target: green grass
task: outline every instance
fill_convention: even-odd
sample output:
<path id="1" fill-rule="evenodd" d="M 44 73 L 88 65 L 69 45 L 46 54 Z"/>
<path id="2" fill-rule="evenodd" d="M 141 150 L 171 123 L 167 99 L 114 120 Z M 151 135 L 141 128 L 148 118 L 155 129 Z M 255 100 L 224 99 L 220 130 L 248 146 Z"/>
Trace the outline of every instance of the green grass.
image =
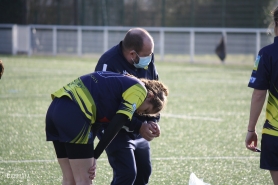
<path id="1" fill-rule="evenodd" d="M 199 63 L 165 62 L 156 62 L 161 81 L 169 87 L 170 93 L 168 100 L 167 108 L 163 111 L 160 124 L 162 132 L 161 136 L 151 142 L 153 171 L 149 185 L 184 185 L 188 184 L 190 174 L 194 172 L 196 176 L 213 185 L 226 185 L 272 184 L 269 172 L 259 168 L 259 154 L 248 151 L 245 147 L 244 143 L 247 127 L 252 89 L 247 87 L 253 64 L 253 60 L 240 65 L 230 62 L 225 65 L 214 63 L 209 64 Z M 0 82 L 0 176 L 1 184 L 35 184 L 46 185 L 61 184 L 61 172 L 51 143 L 45 141 L 44 122 L 46 111 L 51 101 L 50 94 L 72 80 L 81 75 L 93 71 L 96 63 L 96 58 L 52 57 L 20 57 L 0 56 L 5 65 L 5 72 Z M 94 182 L 95 185 L 106 185 L 110 183 L 112 175 L 112 171 L 107 161 L 105 152 L 98 161 L 97 177 Z M 257 127 L 260 135 L 264 116 L 263 112 Z"/>

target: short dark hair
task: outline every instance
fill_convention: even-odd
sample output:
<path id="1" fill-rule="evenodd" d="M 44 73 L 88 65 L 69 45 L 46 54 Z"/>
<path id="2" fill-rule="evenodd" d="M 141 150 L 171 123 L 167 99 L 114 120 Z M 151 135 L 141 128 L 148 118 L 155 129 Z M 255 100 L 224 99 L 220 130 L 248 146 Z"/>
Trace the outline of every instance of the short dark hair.
<path id="1" fill-rule="evenodd" d="M 134 50 L 138 53 L 142 50 L 144 45 L 144 41 L 147 37 L 151 37 L 149 33 L 144 29 L 140 28 L 133 28 L 135 29 L 130 29 L 126 34 L 123 40 L 123 46 L 125 49 L 129 49 Z"/>

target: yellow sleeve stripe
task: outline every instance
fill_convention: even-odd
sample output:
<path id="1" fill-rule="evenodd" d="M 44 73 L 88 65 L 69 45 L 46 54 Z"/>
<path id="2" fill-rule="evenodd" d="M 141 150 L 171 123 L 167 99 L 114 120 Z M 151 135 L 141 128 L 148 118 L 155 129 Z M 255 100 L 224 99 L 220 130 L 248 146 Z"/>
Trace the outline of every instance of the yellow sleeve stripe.
<path id="1" fill-rule="evenodd" d="M 133 114 L 138 107 L 143 103 L 145 99 L 147 94 L 147 90 L 141 85 L 139 84 L 135 84 L 126 90 L 122 95 L 124 102 L 125 100 L 124 105 L 127 107 L 123 110 L 118 110 L 117 113 L 121 113 L 126 115 L 131 119 Z"/>

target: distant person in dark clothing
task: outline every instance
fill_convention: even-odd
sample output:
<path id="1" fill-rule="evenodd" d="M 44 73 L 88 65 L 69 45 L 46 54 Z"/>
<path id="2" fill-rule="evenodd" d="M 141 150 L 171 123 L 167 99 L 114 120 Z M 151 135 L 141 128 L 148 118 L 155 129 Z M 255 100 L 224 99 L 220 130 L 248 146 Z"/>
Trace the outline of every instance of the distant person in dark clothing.
<path id="1" fill-rule="evenodd" d="M 225 40 L 224 36 L 222 36 L 220 41 L 215 50 L 216 55 L 218 56 L 222 63 L 224 63 L 224 61 L 226 57 L 226 49 Z"/>
<path id="2" fill-rule="evenodd" d="M 0 60 L 0 80 L 4 72 L 4 66 L 2 60 Z"/>

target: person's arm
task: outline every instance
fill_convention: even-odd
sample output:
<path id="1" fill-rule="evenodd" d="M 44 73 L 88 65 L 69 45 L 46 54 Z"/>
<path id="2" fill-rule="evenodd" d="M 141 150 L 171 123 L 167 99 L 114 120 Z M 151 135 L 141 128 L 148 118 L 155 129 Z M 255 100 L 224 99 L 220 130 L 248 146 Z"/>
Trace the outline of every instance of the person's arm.
<path id="1" fill-rule="evenodd" d="M 114 138 L 123 126 L 127 121 L 128 120 L 128 116 L 124 114 L 119 113 L 117 114 L 116 114 L 108 125 L 102 137 L 96 147 L 94 151 L 94 158 L 97 159 Z"/>
<path id="2" fill-rule="evenodd" d="M 262 110 L 264 104 L 267 91 L 268 90 L 262 90 L 254 89 L 252 96 L 251 103 L 250 112 L 249 123 L 247 129 L 247 133 L 245 142 L 246 148 L 251 149 L 249 150 L 255 151 L 255 147 L 257 147 L 257 135 L 255 127 L 256 127 L 257 121 L 259 117 Z"/>
<path id="3" fill-rule="evenodd" d="M 157 123 L 159 122 L 160 118 L 160 114 L 156 115 L 158 116 L 145 116 L 145 121 L 139 125 L 135 127 L 135 132 L 138 132 L 138 128 L 141 136 L 147 140 L 150 141 L 156 137 L 159 137 L 160 133 L 160 128 L 158 124 Z M 151 62 L 148 69 L 149 71 L 148 79 L 157 80 L 159 80 L 159 76 L 154 63 L 155 63 L 155 55 L 153 54 L 151 61 Z"/>

